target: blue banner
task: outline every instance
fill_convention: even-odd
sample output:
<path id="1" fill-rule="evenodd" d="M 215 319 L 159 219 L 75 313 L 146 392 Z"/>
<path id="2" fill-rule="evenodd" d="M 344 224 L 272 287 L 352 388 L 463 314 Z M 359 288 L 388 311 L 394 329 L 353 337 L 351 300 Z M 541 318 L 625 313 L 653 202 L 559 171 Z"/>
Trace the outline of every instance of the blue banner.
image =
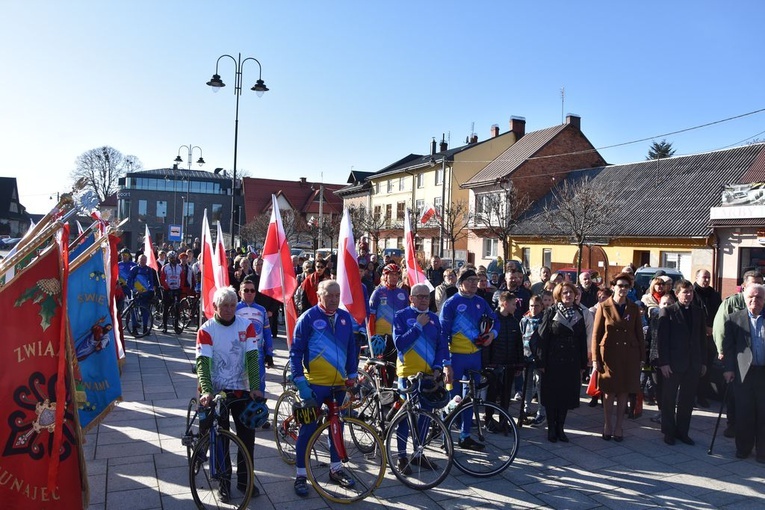
<path id="1" fill-rule="evenodd" d="M 91 232 L 78 242 L 76 247 L 70 247 L 69 256 L 70 262 L 74 260 L 95 242 L 95 236 L 94 232 Z"/>
<path id="2" fill-rule="evenodd" d="M 78 366 L 75 370 L 78 410 L 82 429 L 86 432 L 107 414 L 115 401 L 121 398 L 121 383 L 119 375 L 117 350 L 115 343 L 115 334 L 110 312 L 102 249 L 96 249 L 92 256 L 84 263 L 71 272 L 68 285 L 68 317 L 72 341 Z"/>

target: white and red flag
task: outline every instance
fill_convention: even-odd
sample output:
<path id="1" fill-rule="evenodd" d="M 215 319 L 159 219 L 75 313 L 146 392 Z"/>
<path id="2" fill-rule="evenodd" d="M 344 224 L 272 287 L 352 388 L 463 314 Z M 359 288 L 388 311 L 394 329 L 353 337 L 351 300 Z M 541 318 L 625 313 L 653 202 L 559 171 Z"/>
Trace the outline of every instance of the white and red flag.
<path id="1" fill-rule="evenodd" d="M 144 248 L 143 252 L 147 259 L 147 265 L 159 273 L 159 266 L 154 252 L 154 248 L 152 243 L 149 229 L 148 224 L 145 225 Z"/>
<path id="2" fill-rule="evenodd" d="M 411 227 L 409 209 L 406 208 L 404 226 L 404 245 L 406 272 L 409 285 L 412 286 L 419 283 L 424 283 L 433 291 L 434 289 L 419 266 L 416 259 L 416 254 L 413 235 L 411 231 Z"/>
<path id="3" fill-rule="evenodd" d="M 229 278 L 227 258 L 226 247 L 225 249 L 223 234 L 220 222 L 218 220 L 217 225 L 217 240 L 214 259 L 215 261 L 215 282 L 217 287 L 225 287 L 230 285 Z"/>
<path id="4" fill-rule="evenodd" d="M 359 269 L 357 252 L 355 246 L 350 216 L 347 209 L 344 210 L 340 226 L 337 265 L 337 280 L 340 286 L 340 306 L 349 312 L 359 325 L 363 325 L 366 318 L 366 307 Z"/>
<path id="5" fill-rule="evenodd" d="M 203 219 L 202 230 L 202 252 L 200 256 L 201 294 L 201 299 L 204 315 L 209 319 L 214 316 L 213 297 L 214 293 L 217 288 L 215 275 L 216 271 L 215 257 L 206 210 L 205 208 Z"/>
<path id="6" fill-rule="evenodd" d="M 294 330 L 297 320 L 297 313 L 293 299 L 297 286 L 297 282 L 291 258 L 291 253 L 283 227 L 280 213 L 276 196 L 272 194 L 272 206 L 271 217 L 262 252 L 263 266 L 258 291 L 263 294 L 283 303 L 284 307 L 288 348 L 291 346 Z"/>
<path id="7" fill-rule="evenodd" d="M 435 208 L 431 204 L 426 204 L 420 216 L 419 220 L 421 224 L 426 224 L 433 216 L 438 217 L 438 214 Z"/>

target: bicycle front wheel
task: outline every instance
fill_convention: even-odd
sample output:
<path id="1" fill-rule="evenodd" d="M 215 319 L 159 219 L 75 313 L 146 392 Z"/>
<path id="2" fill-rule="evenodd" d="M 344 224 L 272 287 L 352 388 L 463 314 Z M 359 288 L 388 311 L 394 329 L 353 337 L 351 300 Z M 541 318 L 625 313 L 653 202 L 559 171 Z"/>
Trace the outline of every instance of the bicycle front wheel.
<path id="1" fill-rule="evenodd" d="M 459 409 L 449 420 L 447 426 L 454 443 L 453 461 L 457 468 L 467 474 L 477 477 L 489 477 L 502 472 L 510 466 L 517 454 L 519 446 L 519 437 L 516 423 L 503 408 L 493 403 L 482 402 L 477 409 L 474 401 Z M 486 417 L 486 411 L 490 411 L 490 418 Z"/>
<path id="2" fill-rule="evenodd" d="M 453 449 L 452 439 L 444 423 L 432 413 L 421 409 L 412 409 L 407 412 L 400 412 L 389 425 L 385 443 L 388 463 L 395 476 L 404 484 L 414 489 L 423 490 L 437 486 L 447 477 L 451 469 Z"/>
<path id="3" fill-rule="evenodd" d="M 382 482 L 385 472 L 385 454 L 382 440 L 369 425 L 355 418 L 344 418 L 340 433 L 347 459 L 340 459 L 335 452 L 334 444 L 330 437 L 331 421 L 327 421 L 318 427 L 309 440 L 306 451 L 306 462 L 307 476 L 318 493 L 327 500 L 339 503 L 349 503 L 363 499 L 373 492 Z M 374 438 L 375 447 L 371 453 L 364 453 L 353 440 L 350 430 L 365 430 L 364 434 Z M 347 478 L 341 482 L 331 479 L 331 466 L 333 457 L 340 464 Z"/>
<path id="4" fill-rule="evenodd" d="M 292 413 L 292 408 L 296 398 L 295 394 L 290 391 L 286 391 L 277 400 L 274 410 L 273 426 L 277 448 L 282 460 L 288 464 L 294 465 L 296 461 L 295 452 L 299 429 L 299 424 L 295 419 Z"/>
<path id="5" fill-rule="evenodd" d="M 148 305 L 142 304 L 136 304 L 135 302 L 123 312 L 124 327 L 133 337 L 140 338 L 149 334 L 152 328 L 151 315 Z M 147 324 L 143 324 L 145 320 Z"/>
<path id="6" fill-rule="evenodd" d="M 187 407 L 186 426 L 185 433 L 182 440 L 187 450 L 187 460 L 190 462 L 194 449 L 196 443 L 198 439 L 197 401 L 196 398 L 191 398 Z"/>
<path id="7" fill-rule="evenodd" d="M 184 330 L 188 327 L 192 320 L 194 313 L 191 302 L 188 298 L 183 298 L 180 302 L 178 306 L 179 322 L 180 327 Z"/>
<path id="8" fill-rule="evenodd" d="M 226 430 L 221 429 L 216 432 L 214 449 L 210 447 L 210 434 L 206 434 L 198 442 L 192 455 L 189 470 L 189 478 L 192 495 L 198 509 L 228 508 L 239 509 L 246 508 L 251 498 L 254 476 L 252 460 L 243 442 L 234 434 Z M 228 502 L 223 503 L 221 496 L 221 486 L 226 488 L 229 495 Z"/>

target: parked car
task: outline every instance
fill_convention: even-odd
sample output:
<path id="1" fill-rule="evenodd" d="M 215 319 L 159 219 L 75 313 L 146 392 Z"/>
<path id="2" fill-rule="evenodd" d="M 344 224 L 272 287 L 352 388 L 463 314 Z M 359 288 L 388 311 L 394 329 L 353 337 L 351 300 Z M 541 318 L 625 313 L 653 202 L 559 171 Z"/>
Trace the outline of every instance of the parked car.
<path id="1" fill-rule="evenodd" d="M 661 270 L 668 276 L 673 279 L 673 284 L 679 280 L 684 278 L 683 273 L 674 268 L 664 267 L 641 267 L 635 273 L 635 288 L 642 292 L 643 292 L 649 287 L 651 279 L 654 277 L 655 273 Z"/>
<path id="2" fill-rule="evenodd" d="M 0 249 L 9 250 L 13 248 L 21 239 L 22 238 L 3 238 L 5 239 L 0 239 Z"/>
<path id="3" fill-rule="evenodd" d="M 404 254 L 403 250 L 395 248 L 385 248 L 382 252 L 382 259 L 384 260 L 385 256 L 389 255 L 393 260 L 397 264 L 401 264 Z"/>

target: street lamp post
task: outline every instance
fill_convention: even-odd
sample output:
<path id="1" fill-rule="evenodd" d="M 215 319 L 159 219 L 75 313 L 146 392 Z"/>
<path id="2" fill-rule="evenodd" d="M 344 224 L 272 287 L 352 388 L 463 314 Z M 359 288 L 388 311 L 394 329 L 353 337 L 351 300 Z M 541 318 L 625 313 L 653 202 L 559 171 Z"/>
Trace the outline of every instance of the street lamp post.
<path id="1" fill-rule="evenodd" d="M 259 77 L 255 84 L 251 89 L 260 97 L 269 90 L 262 79 L 262 68 L 260 62 L 256 59 L 252 57 L 248 57 L 243 60 L 240 52 L 236 59 L 232 56 L 227 54 L 221 55 L 216 62 L 216 69 L 210 81 L 206 82 L 208 86 L 212 87 L 214 92 L 225 86 L 218 73 L 218 68 L 220 60 L 226 57 L 231 59 L 235 65 L 235 80 L 234 91 L 236 98 L 235 123 L 234 146 L 232 189 L 232 197 L 230 229 L 231 239 L 232 248 L 234 244 L 234 239 L 236 196 L 237 170 L 239 108 L 239 97 L 242 91 L 242 87 L 243 75 L 242 77 L 243 65 L 248 61 L 252 61 L 256 62 L 259 68 Z"/>
<path id="2" fill-rule="evenodd" d="M 179 164 L 183 163 L 183 159 L 181 157 L 181 149 L 186 148 L 188 151 L 187 163 L 189 172 L 191 169 L 194 149 L 198 149 L 200 156 L 196 162 L 201 168 L 205 163 L 202 153 L 203 153 L 201 147 L 189 144 L 187 145 L 181 145 L 178 150 L 178 154 L 174 160 L 174 168 L 177 168 Z M 187 206 L 190 202 L 190 175 L 188 175 L 186 179 L 187 187 L 186 199 L 183 207 L 182 218 L 182 235 L 183 239 L 187 239 L 187 233 L 186 231 L 187 223 L 186 219 L 188 211 L 186 210 Z"/>

